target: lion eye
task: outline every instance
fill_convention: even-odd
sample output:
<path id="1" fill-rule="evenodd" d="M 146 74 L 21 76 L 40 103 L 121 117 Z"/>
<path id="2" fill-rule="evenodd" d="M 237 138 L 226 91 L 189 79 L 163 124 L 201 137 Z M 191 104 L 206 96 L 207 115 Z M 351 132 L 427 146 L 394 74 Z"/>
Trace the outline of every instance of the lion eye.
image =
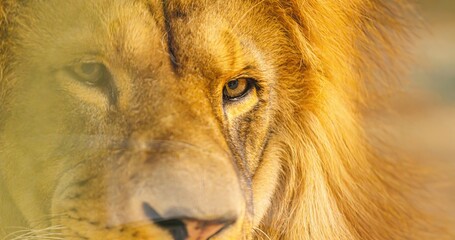
<path id="1" fill-rule="evenodd" d="M 99 85 L 107 75 L 106 72 L 107 72 L 106 68 L 103 64 L 99 63 L 92 63 L 88 62 L 90 63 L 79 63 L 71 67 L 72 72 L 78 80 L 88 85 L 93 86 Z"/>
<path id="2" fill-rule="evenodd" d="M 251 79 L 243 78 L 239 78 L 241 79 L 237 79 L 229 81 L 224 87 L 223 94 L 225 99 L 230 101 L 234 101 L 238 100 L 246 95 L 251 89 L 253 85 L 253 81 Z"/>

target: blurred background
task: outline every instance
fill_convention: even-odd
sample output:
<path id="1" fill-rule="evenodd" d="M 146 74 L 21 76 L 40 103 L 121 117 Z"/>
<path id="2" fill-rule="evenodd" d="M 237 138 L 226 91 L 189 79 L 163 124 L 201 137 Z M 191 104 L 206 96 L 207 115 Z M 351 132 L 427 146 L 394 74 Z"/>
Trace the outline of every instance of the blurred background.
<path id="1" fill-rule="evenodd" d="M 405 118 L 399 127 L 403 132 L 402 137 L 407 137 L 407 146 L 422 154 L 427 154 L 427 158 L 444 160 L 443 164 L 452 167 L 455 183 L 455 0 L 420 0 L 420 10 L 426 23 L 425 27 L 416 31 L 418 36 L 417 42 L 411 50 L 414 62 L 411 66 L 411 81 L 404 87 L 419 99 L 412 102 L 412 107 L 405 104 L 402 110 L 409 118 Z"/>
<path id="2" fill-rule="evenodd" d="M 415 61 L 411 66 L 411 80 L 406 86 L 407 90 L 415 95 L 418 100 L 409 104 L 398 103 L 400 111 L 400 117 L 393 117 L 389 119 L 394 128 L 392 130 L 397 140 L 396 144 L 414 153 L 425 165 L 435 167 L 435 172 L 431 173 L 433 182 L 429 183 L 425 190 L 432 199 L 443 199 L 439 206 L 430 206 L 431 210 L 440 213 L 449 213 L 455 221 L 455 0 L 417 0 L 420 4 L 420 9 L 426 24 L 426 28 L 417 31 L 419 38 L 412 52 Z M 455 231 L 455 222 L 451 230 Z"/>
<path id="3" fill-rule="evenodd" d="M 433 91 L 449 104 L 455 102 L 455 0 L 420 0 L 420 7 L 424 18 L 427 23 L 427 29 L 423 32 L 419 34 L 421 38 L 417 45 L 416 51 L 417 55 L 418 67 L 414 69 L 413 76 L 417 85 Z"/>

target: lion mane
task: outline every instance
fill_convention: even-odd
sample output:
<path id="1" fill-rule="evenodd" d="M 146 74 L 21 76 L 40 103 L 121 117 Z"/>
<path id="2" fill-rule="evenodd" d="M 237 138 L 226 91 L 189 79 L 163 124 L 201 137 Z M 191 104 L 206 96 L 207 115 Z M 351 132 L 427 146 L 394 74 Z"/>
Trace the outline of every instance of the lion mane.
<path id="1" fill-rule="evenodd" d="M 366 130 L 375 126 L 368 125 L 366 118 L 368 113 L 381 107 L 383 96 L 387 90 L 392 88 L 404 77 L 403 57 L 413 29 L 418 19 L 414 5 L 404 0 L 332 0 L 328 1 L 314 0 L 272 0 L 267 2 L 276 5 L 277 16 L 288 28 L 290 41 L 297 42 L 301 55 L 300 66 L 293 66 L 302 72 L 300 80 L 286 90 L 295 110 L 292 114 L 278 114 L 279 122 L 283 123 L 280 156 L 282 168 L 273 199 L 265 216 L 259 225 L 254 238 L 261 239 L 266 235 L 271 239 L 421 239 L 442 238 L 433 236 L 433 230 L 424 217 L 413 205 L 408 194 L 412 191 L 416 181 L 413 167 L 404 160 L 384 155 L 381 146 L 372 145 Z M 14 59 L 9 50 L 14 44 L 15 17 L 21 1 L 3 0 L 0 4 L 0 121 L 8 112 L 7 105 L 14 85 L 12 67 Z"/>
<path id="2" fill-rule="evenodd" d="M 305 69 L 303 87 L 310 95 L 295 103 L 300 110 L 291 115 L 281 117 L 288 131 L 283 140 L 283 175 L 269 214 L 262 225 L 272 239 L 429 239 L 425 232 L 419 230 L 424 219 L 408 200 L 405 193 L 410 191 L 413 175 L 404 161 L 387 158 L 377 151 L 377 147 L 368 143 L 367 128 L 372 127 L 365 124 L 367 111 L 379 105 L 385 90 L 393 87 L 404 74 L 402 62 L 406 44 L 410 38 L 410 25 L 417 20 L 414 6 L 406 1 L 326 1 L 308 0 L 282 3 L 282 11 L 286 12 L 286 21 L 293 30 L 292 37 L 299 44 Z"/>

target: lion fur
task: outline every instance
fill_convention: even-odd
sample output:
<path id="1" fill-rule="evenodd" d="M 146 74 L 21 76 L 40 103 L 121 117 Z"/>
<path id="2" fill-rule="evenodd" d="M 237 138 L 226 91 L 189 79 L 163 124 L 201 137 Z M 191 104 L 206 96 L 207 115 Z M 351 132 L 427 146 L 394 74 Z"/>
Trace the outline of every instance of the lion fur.
<path id="1" fill-rule="evenodd" d="M 295 67 L 302 78 L 287 90 L 294 109 L 293 114 L 281 114 L 278 121 L 284 123 L 279 130 L 283 132 L 279 156 L 282 167 L 277 188 L 269 209 L 259 225 L 254 238 L 287 239 L 328 239 L 340 240 L 357 239 L 443 239 L 435 235 L 421 213 L 413 207 L 406 194 L 412 190 L 413 173 L 407 164 L 397 160 L 392 161 L 378 154 L 377 147 L 368 144 L 364 123 L 365 114 L 373 107 L 381 104 L 381 94 L 399 82 L 405 71 L 402 63 L 405 47 L 418 20 L 414 6 L 406 0 L 383 1 L 379 0 L 293 0 L 287 1 L 269 0 L 262 2 L 274 5 L 280 20 L 288 26 L 290 40 L 296 42 L 301 54 L 300 65 Z M 14 19 L 20 5 L 17 1 L 5 0 L 0 3 L 0 97 L 2 115 L 7 114 L 7 104 L 13 84 L 9 77 L 11 66 L 14 61 L 8 49 L 13 45 Z"/>

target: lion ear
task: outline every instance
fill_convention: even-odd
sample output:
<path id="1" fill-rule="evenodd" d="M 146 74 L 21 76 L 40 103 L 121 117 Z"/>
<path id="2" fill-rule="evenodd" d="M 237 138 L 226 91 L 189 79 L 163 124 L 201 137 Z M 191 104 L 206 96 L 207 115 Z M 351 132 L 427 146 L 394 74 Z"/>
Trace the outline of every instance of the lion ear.
<path id="1" fill-rule="evenodd" d="M 0 70 L 3 70 L 4 64 L 4 60 L 7 50 L 7 46 L 8 38 L 10 34 L 10 28 L 9 24 L 10 16 L 11 13 L 12 1 L 8 0 L 4 0 L 0 1 L 0 65 L 2 69 Z"/>
<path id="2" fill-rule="evenodd" d="M 18 4 L 16 4 L 9 0 L 4 0 L 0 1 L 0 44 L 4 45 L 3 44 L 4 42 L 7 38 L 9 32 L 9 28 L 8 23 L 10 19 L 9 19 L 13 6 Z"/>
<path id="3" fill-rule="evenodd" d="M 7 64 L 11 61 L 10 46 L 12 41 L 11 37 L 14 26 L 13 21 L 13 19 L 17 14 L 21 1 L 13 0 L 0 0 L 0 103 L 3 103 L 3 99 L 2 99 L 5 94 L 7 88 L 5 79 L 7 74 Z"/>
<path id="4" fill-rule="evenodd" d="M 21 1 L 15 0 L 0 0 L 0 124 L 2 116 L 5 113 L 3 107 L 7 105 L 5 99 L 7 99 L 6 95 L 8 94 L 12 82 L 7 80 L 8 76 L 8 66 L 12 59 L 12 56 L 10 51 L 11 47 L 10 46 L 12 42 L 11 36 L 14 26 L 13 28 L 12 20 L 17 14 L 19 7 Z"/>
<path id="5" fill-rule="evenodd" d="M 8 33 L 8 29 L 7 22 L 8 21 L 7 14 L 7 5 L 6 1 L 0 1 L 0 105 L 3 101 L 3 94 L 4 90 L 3 81 L 5 69 L 5 65 L 6 45 L 6 41 Z M 1 112 L 1 106 L 0 108 L 0 114 Z"/>

